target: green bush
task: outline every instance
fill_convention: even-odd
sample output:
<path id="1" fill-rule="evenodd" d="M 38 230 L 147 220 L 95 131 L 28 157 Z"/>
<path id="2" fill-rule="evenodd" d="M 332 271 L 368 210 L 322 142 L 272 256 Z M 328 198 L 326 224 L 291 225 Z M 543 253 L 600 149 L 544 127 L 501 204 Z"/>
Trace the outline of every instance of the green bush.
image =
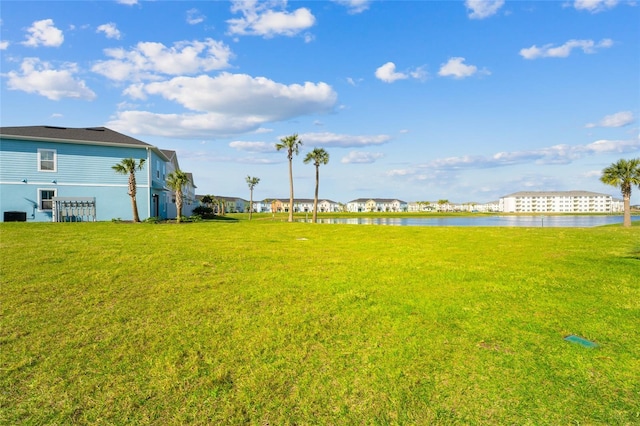
<path id="1" fill-rule="evenodd" d="M 205 217 L 213 214 L 213 210 L 211 207 L 203 206 L 199 206 L 193 209 L 193 214 L 201 217 Z"/>

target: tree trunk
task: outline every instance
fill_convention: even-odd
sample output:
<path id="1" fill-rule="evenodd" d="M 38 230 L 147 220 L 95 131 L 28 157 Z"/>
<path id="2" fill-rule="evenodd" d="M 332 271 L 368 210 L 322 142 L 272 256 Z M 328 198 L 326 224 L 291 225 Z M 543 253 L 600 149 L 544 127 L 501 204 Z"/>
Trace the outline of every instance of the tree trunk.
<path id="1" fill-rule="evenodd" d="M 631 227 L 631 223 L 630 202 L 630 195 L 625 194 L 623 197 L 624 212 L 623 217 L 623 226 L 626 227 Z"/>
<path id="2" fill-rule="evenodd" d="M 316 165 L 316 181 L 314 198 L 313 213 L 313 217 L 312 219 L 313 223 L 317 223 L 317 207 L 318 203 L 319 185 L 319 165 Z"/>
<path id="3" fill-rule="evenodd" d="M 249 215 L 249 220 L 253 219 L 252 218 L 253 206 L 253 189 L 251 189 L 250 192 L 250 198 Z"/>
<path id="4" fill-rule="evenodd" d="M 290 194 L 289 213 L 288 222 L 293 222 L 293 211 L 294 189 L 293 185 L 292 166 L 292 158 L 289 158 L 289 178 Z"/>
<path id="5" fill-rule="evenodd" d="M 134 173 L 129 173 L 129 194 L 132 200 L 133 220 L 135 222 L 140 222 L 137 205 L 136 197 L 136 193 L 137 187 Z"/>
<path id="6" fill-rule="evenodd" d="M 177 190 L 179 191 L 176 191 L 176 199 L 177 215 L 176 219 L 179 224 L 181 221 L 182 213 L 183 199 L 183 195 L 181 190 Z"/>
<path id="7" fill-rule="evenodd" d="M 136 222 L 140 222 L 137 205 L 136 197 L 134 196 L 131 197 L 131 198 L 133 214 L 133 221 Z"/>

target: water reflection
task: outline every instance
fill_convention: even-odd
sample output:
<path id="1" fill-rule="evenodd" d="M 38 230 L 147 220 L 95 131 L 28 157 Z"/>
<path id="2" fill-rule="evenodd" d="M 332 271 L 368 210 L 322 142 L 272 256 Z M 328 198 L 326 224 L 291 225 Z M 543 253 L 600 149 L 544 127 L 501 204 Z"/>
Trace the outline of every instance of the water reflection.
<path id="1" fill-rule="evenodd" d="M 508 216 L 454 217 L 443 217 L 427 218 L 423 217 L 401 218 L 372 218 L 368 217 L 358 218 L 319 218 L 317 223 L 338 224 L 371 225 L 406 226 L 477 226 L 481 227 L 490 226 L 515 227 L 592 227 L 613 224 L 622 224 L 623 216 L 512 216 Z M 640 216 L 632 216 L 632 220 L 640 220 Z"/>

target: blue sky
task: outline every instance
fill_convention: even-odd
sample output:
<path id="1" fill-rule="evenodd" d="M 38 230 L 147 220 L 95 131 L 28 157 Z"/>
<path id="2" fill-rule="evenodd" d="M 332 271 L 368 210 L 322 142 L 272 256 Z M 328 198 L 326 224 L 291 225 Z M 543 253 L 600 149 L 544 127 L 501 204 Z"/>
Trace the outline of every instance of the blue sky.
<path id="1" fill-rule="evenodd" d="M 305 153 L 318 146 L 330 153 L 330 163 L 320 168 L 320 197 L 344 202 L 363 197 L 398 198 L 407 201 L 487 202 L 520 190 L 587 190 L 620 196 L 618 190 L 599 183 L 600 170 L 619 159 L 640 157 L 640 4 L 621 0 L 513 1 L 254 1 L 124 1 L 3 1 L 0 11 L 1 126 L 50 125 L 72 127 L 105 126 L 165 149 L 177 150 L 181 169 L 193 173 L 199 194 L 249 197 L 245 176 L 260 177 L 253 198 L 288 197 L 287 155 L 273 148 L 280 138 L 297 132 L 304 143 L 293 164 L 296 198 L 313 198 L 314 165 L 302 163 Z M 635 189 L 631 202 L 640 204 L 640 189 Z"/>

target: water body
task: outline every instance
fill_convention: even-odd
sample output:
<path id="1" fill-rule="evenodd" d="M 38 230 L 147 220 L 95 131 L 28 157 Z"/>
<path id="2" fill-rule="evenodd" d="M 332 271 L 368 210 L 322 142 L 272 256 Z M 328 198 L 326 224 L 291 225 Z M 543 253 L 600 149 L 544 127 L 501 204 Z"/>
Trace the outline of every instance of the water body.
<path id="1" fill-rule="evenodd" d="M 373 225 L 406 226 L 474 226 L 483 227 L 488 226 L 511 227 L 592 227 L 613 224 L 622 224 L 623 216 L 571 216 L 567 215 L 557 216 L 510 216 L 485 216 L 441 217 L 427 218 L 423 217 L 401 218 L 319 218 L 317 223 L 342 224 Z M 632 221 L 640 221 L 640 216 L 632 216 Z"/>

